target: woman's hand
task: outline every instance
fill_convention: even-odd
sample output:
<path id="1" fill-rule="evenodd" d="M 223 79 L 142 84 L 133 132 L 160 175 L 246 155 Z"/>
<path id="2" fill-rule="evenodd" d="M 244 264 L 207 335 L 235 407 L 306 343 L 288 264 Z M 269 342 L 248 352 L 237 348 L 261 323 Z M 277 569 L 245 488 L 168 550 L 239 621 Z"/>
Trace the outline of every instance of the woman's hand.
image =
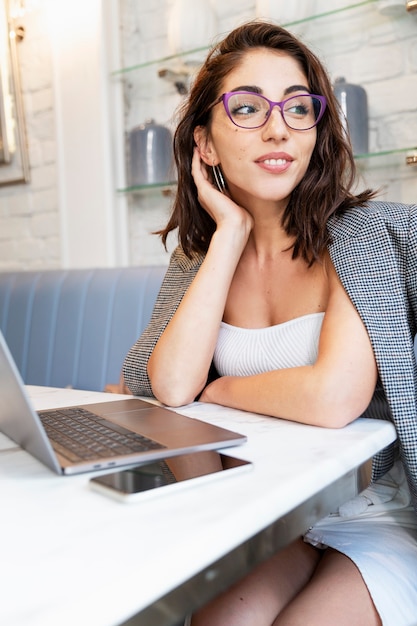
<path id="1" fill-rule="evenodd" d="M 198 399 L 199 402 L 212 403 L 216 403 L 216 397 L 215 392 L 216 384 L 217 382 L 217 386 L 219 385 L 218 381 L 222 380 L 220 379 L 216 379 L 210 383 L 206 386 L 201 394 Z M 213 394 L 209 393 L 213 390 Z"/>
<path id="2" fill-rule="evenodd" d="M 198 199 L 201 205 L 216 223 L 218 228 L 231 224 L 234 229 L 241 228 L 246 243 L 248 237 L 253 227 L 253 220 L 250 214 L 243 208 L 235 203 L 226 192 L 222 194 L 210 180 L 206 164 L 202 161 L 198 147 L 195 146 L 192 163 L 192 173 L 198 192 Z"/>

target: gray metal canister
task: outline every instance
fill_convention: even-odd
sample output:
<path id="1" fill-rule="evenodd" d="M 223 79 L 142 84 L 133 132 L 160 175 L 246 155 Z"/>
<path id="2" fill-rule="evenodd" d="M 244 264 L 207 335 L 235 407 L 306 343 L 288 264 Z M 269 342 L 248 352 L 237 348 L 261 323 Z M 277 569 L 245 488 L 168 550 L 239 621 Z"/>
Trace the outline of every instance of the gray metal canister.
<path id="1" fill-rule="evenodd" d="M 349 135 L 351 142 L 354 154 L 364 154 L 369 152 L 369 132 L 367 95 L 365 89 L 359 85 L 351 84 L 346 82 L 345 78 L 341 77 L 335 80 L 334 91 L 336 97 L 340 105 L 342 113 L 342 121 Z"/>
<path id="2" fill-rule="evenodd" d="M 150 119 L 143 124 L 132 129 L 129 134 L 130 161 L 129 182 L 130 186 L 136 186 L 161 183 L 167 183 L 173 181 L 173 158 L 172 135 L 170 130 L 166 127 L 155 123 L 154 119 Z"/>

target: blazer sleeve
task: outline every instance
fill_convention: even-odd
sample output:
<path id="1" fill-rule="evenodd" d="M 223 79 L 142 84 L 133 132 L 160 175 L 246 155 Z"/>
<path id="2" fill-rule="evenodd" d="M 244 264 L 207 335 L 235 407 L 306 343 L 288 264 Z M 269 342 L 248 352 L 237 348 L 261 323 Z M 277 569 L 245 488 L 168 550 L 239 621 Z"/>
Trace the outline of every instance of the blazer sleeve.
<path id="1" fill-rule="evenodd" d="M 413 325 L 412 330 L 415 334 L 417 331 L 417 204 L 410 207 L 409 220 L 407 251 L 405 256 L 407 264 L 407 271 L 406 276 L 408 297 L 413 317 Z"/>
<path id="2" fill-rule="evenodd" d="M 158 295 L 149 324 L 137 341 L 128 352 L 123 365 L 123 372 L 124 382 L 134 395 L 153 396 L 152 388 L 147 371 L 148 361 L 156 344 L 178 307 L 183 297 L 194 278 L 204 257 L 198 255 L 190 260 L 179 246 L 172 253 L 169 265 Z"/>

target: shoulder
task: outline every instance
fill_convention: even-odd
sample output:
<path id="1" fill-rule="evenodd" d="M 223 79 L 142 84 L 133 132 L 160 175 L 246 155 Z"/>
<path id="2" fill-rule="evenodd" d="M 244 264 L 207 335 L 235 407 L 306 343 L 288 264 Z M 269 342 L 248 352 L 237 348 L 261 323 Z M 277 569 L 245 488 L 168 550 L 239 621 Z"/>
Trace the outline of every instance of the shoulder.
<path id="1" fill-rule="evenodd" d="M 190 258 L 186 255 L 182 247 L 179 244 L 174 250 L 171 255 L 170 264 L 170 268 L 176 268 L 184 273 L 193 272 L 199 269 L 204 259 L 204 255 L 202 254 L 194 253 Z"/>
<path id="2" fill-rule="evenodd" d="M 372 201 L 363 206 L 359 206 L 348 210 L 341 214 L 335 215 L 330 218 L 328 222 L 328 229 L 330 234 L 333 239 L 342 239 L 355 237 L 360 235 L 364 236 L 368 231 L 370 236 L 381 229 L 388 230 L 394 233 L 406 235 L 411 227 L 417 223 L 417 205 L 413 205 L 383 201 Z"/>
<path id="3" fill-rule="evenodd" d="M 192 282 L 204 258 L 204 255 L 194 255 L 190 257 L 187 256 L 181 246 L 177 246 L 171 254 L 169 265 L 163 280 L 158 300 L 158 305 L 169 302 L 180 300 Z"/>

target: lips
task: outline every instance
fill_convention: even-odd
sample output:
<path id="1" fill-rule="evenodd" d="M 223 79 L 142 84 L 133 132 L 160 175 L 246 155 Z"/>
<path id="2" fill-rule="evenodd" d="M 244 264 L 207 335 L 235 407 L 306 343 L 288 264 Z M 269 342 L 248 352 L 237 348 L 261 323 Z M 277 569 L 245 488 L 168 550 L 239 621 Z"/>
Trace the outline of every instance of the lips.
<path id="1" fill-rule="evenodd" d="M 261 163 L 265 163 L 271 165 L 281 165 L 287 162 L 292 162 L 293 158 L 289 154 L 279 152 L 281 153 L 272 153 L 266 154 L 256 159 L 256 162 Z"/>
<path id="2" fill-rule="evenodd" d="M 267 170 L 277 172 L 285 171 L 290 166 L 294 159 L 288 153 L 269 153 L 257 158 L 255 162 L 261 167 Z"/>

